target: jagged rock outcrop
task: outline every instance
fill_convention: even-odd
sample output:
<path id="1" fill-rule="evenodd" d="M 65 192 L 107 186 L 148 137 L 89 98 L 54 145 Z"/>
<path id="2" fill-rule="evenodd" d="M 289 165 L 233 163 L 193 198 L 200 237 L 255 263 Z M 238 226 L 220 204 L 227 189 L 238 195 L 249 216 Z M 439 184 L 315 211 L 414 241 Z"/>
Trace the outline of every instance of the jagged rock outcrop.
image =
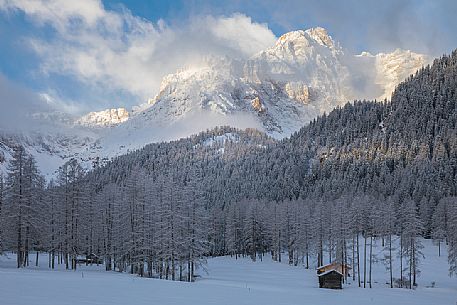
<path id="1" fill-rule="evenodd" d="M 259 97 L 255 97 L 251 102 L 251 104 L 255 111 L 257 111 L 258 113 L 262 113 L 266 110 L 265 109 Z"/>
<path id="2" fill-rule="evenodd" d="M 101 111 L 95 112 L 91 112 L 78 119 L 76 122 L 76 124 L 89 127 L 108 127 L 116 125 L 125 122 L 129 119 L 129 112 L 124 108 L 115 108 L 113 109 L 108 109 Z"/>

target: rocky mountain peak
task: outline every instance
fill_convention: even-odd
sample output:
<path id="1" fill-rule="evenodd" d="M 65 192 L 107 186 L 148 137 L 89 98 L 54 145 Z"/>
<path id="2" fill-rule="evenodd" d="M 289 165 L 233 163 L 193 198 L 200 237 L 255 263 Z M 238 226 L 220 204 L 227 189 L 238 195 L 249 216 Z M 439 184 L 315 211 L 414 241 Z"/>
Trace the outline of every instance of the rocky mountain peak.
<path id="1" fill-rule="evenodd" d="M 306 30 L 305 33 L 306 33 L 314 40 L 321 45 L 330 48 L 335 48 L 335 43 L 332 38 L 328 33 L 327 30 L 321 27 L 317 27 Z"/>
<path id="2" fill-rule="evenodd" d="M 129 112 L 124 108 L 115 108 L 111 109 L 108 109 L 96 112 L 91 112 L 83 116 L 76 121 L 76 124 L 88 127 L 107 127 L 117 125 L 126 121 L 129 119 Z"/>
<path id="3" fill-rule="evenodd" d="M 335 43 L 331 36 L 328 34 L 327 30 L 321 27 L 317 27 L 304 30 L 299 30 L 293 31 L 286 33 L 279 38 L 276 43 L 276 47 L 285 45 L 289 46 L 300 47 L 311 47 L 314 43 L 330 49 L 335 49 Z"/>

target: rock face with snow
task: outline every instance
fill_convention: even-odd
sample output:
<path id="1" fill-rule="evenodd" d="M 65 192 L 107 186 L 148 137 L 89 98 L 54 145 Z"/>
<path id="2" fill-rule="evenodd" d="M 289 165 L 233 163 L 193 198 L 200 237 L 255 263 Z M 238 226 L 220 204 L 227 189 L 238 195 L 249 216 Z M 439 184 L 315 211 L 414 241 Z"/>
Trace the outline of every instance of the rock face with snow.
<path id="1" fill-rule="evenodd" d="M 304 84 L 300 82 L 287 82 L 285 86 L 285 91 L 288 97 L 294 100 L 301 102 L 305 105 L 309 103 L 310 99 L 309 94 L 309 88 Z"/>
<path id="2" fill-rule="evenodd" d="M 239 113 L 250 114 L 263 130 L 275 137 L 284 137 L 297 130 L 317 115 L 345 102 L 350 96 L 349 70 L 342 64 L 343 51 L 322 28 L 309 29 L 311 30 L 290 32 L 280 37 L 274 46 L 253 56 L 247 60 L 237 60 L 229 58 L 209 58 L 197 66 L 179 71 L 164 78 L 159 92 L 153 101 L 149 101 L 150 108 L 146 110 L 149 120 L 167 122 L 179 120 L 190 113 L 198 111 L 207 111 L 235 117 Z"/>
<path id="3" fill-rule="evenodd" d="M 376 74 L 376 78 L 375 83 L 380 85 L 385 90 L 379 99 L 387 98 L 388 100 L 398 84 L 419 69 L 429 63 L 428 57 L 424 55 L 415 53 L 408 50 L 402 50 L 398 49 L 391 53 L 380 53 L 374 56 L 374 62 Z"/>
<path id="4" fill-rule="evenodd" d="M 323 28 L 316 28 L 303 31 L 304 30 L 290 32 L 280 37 L 274 46 L 256 55 L 245 64 L 245 79 L 253 83 L 263 85 L 276 86 L 285 96 L 293 101 L 314 105 L 318 108 L 327 111 L 346 100 L 350 89 L 348 80 L 349 74 L 348 69 L 342 64 L 343 52 Z"/>
<path id="5" fill-rule="evenodd" d="M 124 108 L 115 108 L 113 109 L 107 109 L 102 111 L 96 112 L 91 112 L 78 119 L 76 122 L 76 124 L 89 127 L 107 127 L 116 125 L 124 122 L 129 119 L 129 112 Z"/>
<path id="6" fill-rule="evenodd" d="M 290 32 L 280 37 L 274 45 L 246 60 L 237 60 L 229 58 L 210 58 L 196 66 L 181 70 L 164 78 L 159 92 L 156 97 L 148 102 L 149 106 L 142 120 L 147 119 L 156 122 L 173 122 L 181 120 L 193 112 L 211 112 L 229 116 L 235 116 L 241 113 L 249 113 L 265 132 L 275 137 L 285 137 L 296 131 L 316 116 L 354 99 L 382 99 L 389 96 L 399 82 L 428 62 L 426 56 L 407 51 L 397 50 L 393 53 L 373 55 L 366 53 L 359 56 L 347 56 L 339 45 L 322 27 Z M 365 88 L 359 90 L 361 83 Z"/>

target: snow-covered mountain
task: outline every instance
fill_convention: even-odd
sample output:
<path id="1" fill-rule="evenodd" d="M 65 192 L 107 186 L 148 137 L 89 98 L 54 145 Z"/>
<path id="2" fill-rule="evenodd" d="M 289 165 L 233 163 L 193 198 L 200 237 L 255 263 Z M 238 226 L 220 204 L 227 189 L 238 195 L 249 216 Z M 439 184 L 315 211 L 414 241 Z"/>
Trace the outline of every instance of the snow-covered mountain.
<path id="1" fill-rule="evenodd" d="M 248 114 L 253 117 L 253 121 L 268 133 L 276 137 L 284 137 L 297 130 L 315 116 L 324 111 L 329 111 L 337 105 L 342 104 L 350 96 L 349 71 L 342 63 L 343 51 L 322 28 L 291 32 L 280 37 L 275 45 L 247 60 L 239 60 L 228 58 L 209 58 L 195 67 L 190 67 L 164 78 L 159 92 L 147 110 L 149 119 L 155 122 L 167 122 L 174 121 L 196 111 L 211 112 L 223 115 L 235 116 L 239 114 Z"/>
<path id="2" fill-rule="evenodd" d="M 196 112 L 219 114 L 224 116 L 249 115 L 252 119 L 252 123 L 274 137 L 285 137 L 297 130 L 319 114 L 330 111 L 337 106 L 353 99 L 381 99 L 389 97 L 397 84 L 430 60 L 426 56 L 408 51 L 397 50 L 392 53 L 372 55 L 366 52 L 358 56 L 347 55 L 342 47 L 322 28 L 315 28 L 304 31 L 300 30 L 287 33 L 280 37 L 274 45 L 246 60 L 226 58 L 208 58 L 192 67 L 185 68 L 164 78 L 158 95 L 149 102 L 150 107 L 143 111 L 143 115 L 131 121 L 139 120 L 143 122 L 133 124 L 137 126 L 147 121 L 160 122 L 167 126 L 182 120 Z"/>
<path id="3" fill-rule="evenodd" d="M 12 158 L 14 152 L 14 148 L 18 145 L 22 145 L 28 154 L 32 155 L 36 160 L 41 172 L 48 178 L 53 177 L 57 169 L 66 161 L 72 158 L 76 158 L 80 162 L 85 165 L 86 168 L 90 168 L 95 162 L 99 162 L 99 158 L 97 142 L 100 135 L 89 130 L 77 128 L 68 128 L 61 125 L 59 130 L 56 124 L 56 129 L 52 131 L 48 129 L 44 130 L 31 131 L 5 132 L 0 132 L 0 173 L 6 173 L 8 163 Z"/>
<path id="4" fill-rule="evenodd" d="M 398 83 L 430 61 L 427 56 L 402 50 L 374 55 L 366 52 L 356 56 L 348 54 L 322 27 L 313 29 L 293 31 L 282 35 L 273 46 L 247 59 L 209 56 L 194 64 L 164 77 L 159 91 L 154 98 L 130 111 L 122 108 L 92 112 L 79 118 L 71 118 L 64 115 L 34 114 L 36 120 L 59 122 L 58 132 L 52 132 L 20 134 L 4 133 L 0 138 L 0 168 L 4 169 L 14 144 L 22 144 L 36 157 L 40 166 L 49 175 L 68 158 L 77 157 L 89 167 L 94 162 L 122 154 L 151 142 L 171 140 L 217 126 L 226 125 L 242 128 L 254 127 L 276 138 L 283 138 L 296 131 L 318 115 L 354 99 L 387 99 Z"/>

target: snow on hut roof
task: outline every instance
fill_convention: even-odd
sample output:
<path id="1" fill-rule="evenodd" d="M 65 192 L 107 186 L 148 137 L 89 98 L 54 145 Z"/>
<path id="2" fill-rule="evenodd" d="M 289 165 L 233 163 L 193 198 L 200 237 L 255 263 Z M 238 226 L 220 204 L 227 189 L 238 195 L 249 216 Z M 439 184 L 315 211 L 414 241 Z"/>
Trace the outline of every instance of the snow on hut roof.
<path id="1" fill-rule="evenodd" d="M 351 265 L 347 264 L 344 264 L 336 262 L 334 262 L 324 265 L 322 265 L 317 267 L 316 270 L 319 269 L 328 267 L 333 266 L 343 266 L 343 265 L 348 269 L 352 269 Z"/>
<path id="2" fill-rule="evenodd" d="M 344 275 L 335 269 L 331 269 L 329 270 L 328 270 L 322 273 L 318 274 L 318 277 L 320 277 L 328 274 L 332 272 L 335 272 L 342 276 Z"/>

